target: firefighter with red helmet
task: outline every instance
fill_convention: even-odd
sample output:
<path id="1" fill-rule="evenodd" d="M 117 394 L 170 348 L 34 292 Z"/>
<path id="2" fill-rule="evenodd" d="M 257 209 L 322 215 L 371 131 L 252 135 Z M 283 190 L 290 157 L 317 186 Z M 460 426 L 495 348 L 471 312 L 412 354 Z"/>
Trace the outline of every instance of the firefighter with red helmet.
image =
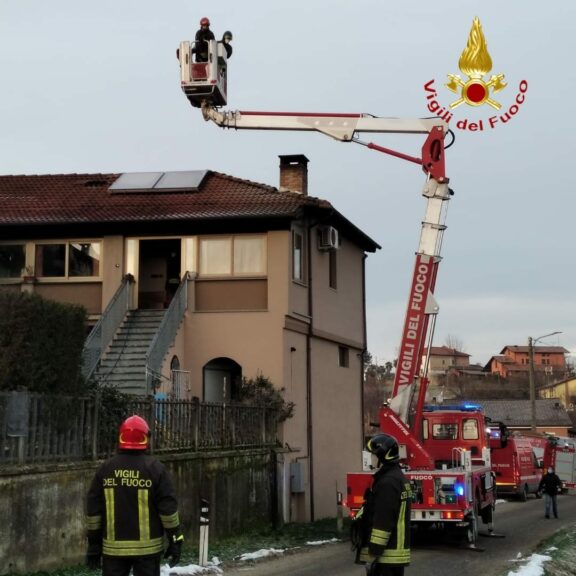
<path id="1" fill-rule="evenodd" d="M 192 52 L 196 54 L 196 62 L 208 62 L 208 41 L 216 39 L 213 33 L 210 29 L 210 21 L 207 17 L 203 17 L 200 21 L 200 29 L 196 32 L 195 39 L 195 43 Z"/>
<path id="2" fill-rule="evenodd" d="M 367 576 L 403 576 L 405 567 L 410 563 L 410 539 L 411 493 L 410 483 L 404 475 L 400 466 L 399 446 L 395 438 L 387 434 L 379 433 L 372 437 L 366 445 L 366 450 L 377 458 L 377 470 L 374 475 L 372 485 L 365 494 L 365 502 L 361 512 L 363 525 L 361 540 L 358 544 L 358 552 L 357 563 L 368 564 Z"/>
<path id="3" fill-rule="evenodd" d="M 164 465 L 146 452 L 149 446 L 149 427 L 146 421 L 138 416 L 131 416 L 120 425 L 118 453 L 101 465 L 95 474 L 87 495 L 87 529 L 88 545 L 86 563 L 90 568 L 98 568 L 102 564 L 103 576 L 128 576 L 132 568 L 133 576 L 160 576 L 161 555 L 164 549 L 164 533 L 168 539 L 168 547 L 164 556 L 171 567 L 179 562 L 183 540 L 178 511 L 178 505 L 172 482 Z"/>

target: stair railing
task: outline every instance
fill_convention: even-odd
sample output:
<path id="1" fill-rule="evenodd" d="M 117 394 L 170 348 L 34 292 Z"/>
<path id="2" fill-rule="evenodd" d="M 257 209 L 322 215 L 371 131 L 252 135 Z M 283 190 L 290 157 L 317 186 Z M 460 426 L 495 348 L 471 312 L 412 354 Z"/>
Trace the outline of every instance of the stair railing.
<path id="1" fill-rule="evenodd" d="M 100 318 L 86 339 L 83 349 L 82 356 L 83 359 L 82 370 L 83 375 L 86 380 L 90 378 L 96 369 L 104 352 L 105 352 L 119 327 L 132 305 L 132 285 L 134 282 L 134 277 L 130 274 L 126 274 L 123 278 L 121 284 L 105 309 Z"/>
<path id="2" fill-rule="evenodd" d="M 146 378 L 147 394 L 152 394 L 157 386 L 163 379 L 170 380 L 170 378 L 163 376 L 161 372 L 163 360 L 169 348 L 176 336 L 180 325 L 188 307 L 188 282 L 190 279 L 190 274 L 186 271 L 174 295 L 158 329 L 150 345 L 146 355 Z"/>

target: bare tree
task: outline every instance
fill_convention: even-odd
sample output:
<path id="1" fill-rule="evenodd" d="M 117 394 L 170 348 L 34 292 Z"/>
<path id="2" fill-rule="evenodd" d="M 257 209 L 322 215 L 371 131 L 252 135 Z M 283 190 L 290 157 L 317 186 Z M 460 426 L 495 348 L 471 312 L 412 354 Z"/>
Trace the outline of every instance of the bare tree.
<path id="1" fill-rule="evenodd" d="M 465 352 L 463 341 L 458 337 L 454 335 L 448 334 L 445 340 L 445 346 L 456 351 L 461 352 Z"/>

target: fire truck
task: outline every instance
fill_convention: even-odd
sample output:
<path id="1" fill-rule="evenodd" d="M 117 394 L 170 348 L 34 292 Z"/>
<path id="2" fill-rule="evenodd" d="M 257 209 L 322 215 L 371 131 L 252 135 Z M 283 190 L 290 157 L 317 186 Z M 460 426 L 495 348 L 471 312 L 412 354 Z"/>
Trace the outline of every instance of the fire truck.
<path id="1" fill-rule="evenodd" d="M 432 525 L 453 528 L 464 535 L 471 548 L 476 548 L 479 517 L 489 526 L 489 532 L 493 535 L 494 485 L 484 415 L 475 407 L 425 407 L 427 362 L 422 377 L 417 376 L 426 338 L 429 333 L 429 351 L 438 307 L 433 295 L 440 257 L 448 201 L 453 194 L 445 170 L 445 138 L 449 131 L 446 122 L 439 118 L 382 118 L 367 114 L 302 113 L 220 110 L 227 103 L 226 58 L 216 41 L 209 42 L 209 64 L 202 64 L 202 70 L 192 60 L 192 42 L 181 42 L 178 52 L 181 87 L 191 104 L 201 109 L 205 119 L 228 129 L 316 131 L 343 142 L 351 142 L 420 165 L 426 176 L 422 194 L 427 202 L 415 264 L 394 386 L 393 401 L 380 410 L 380 429 L 397 438 L 404 456 L 403 462 L 414 491 L 412 522 L 427 527 Z M 416 157 L 360 139 L 360 133 L 426 134 L 420 157 Z M 359 472 L 349 475 L 347 504 L 352 514 L 361 506 L 365 490 L 372 480 L 372 474 Z"/>
<path id="2" fill-rule="evenodd" d="M 576 489 L 576 439 L 572 438 L 548 435 L 548 439 L 549 449 L 545 451 L 543 462 L 543 470 L 546 470 L 552 466 L 562 482 L 563 490 Z"/>
<path id="3" fill-rule="evenodd" d="M 492 464 L 495 475 L 498 495 L 518 497 L 522 501 L 526 501 L 529 494 L 533 494 L 537 497 L 541 497 L 538 488 L 542 475 L 544 463 L 547 454 L 551 456 L 553 444 L 545 434 L 525 432 L 511 432 L 503 425 L 490 424 L 490 441 Z"/>

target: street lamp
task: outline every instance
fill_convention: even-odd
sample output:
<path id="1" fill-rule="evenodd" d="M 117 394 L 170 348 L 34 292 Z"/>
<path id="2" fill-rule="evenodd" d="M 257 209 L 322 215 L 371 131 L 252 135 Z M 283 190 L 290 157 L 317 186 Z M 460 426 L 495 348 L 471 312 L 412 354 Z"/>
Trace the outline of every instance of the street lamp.
<path id="1" fill-rule="evenodd" d="M 561 331 L 554 331 L 556 332 L 549 333 L 534 339 L 532 337 L 528 337 L 529 358 L 529 385 L 530 391 L 531 413 L 531 429 L 534 433 L 537 427 L 536 424 L 536 413 L 535 390 L 534 358 L 534 345 L 539 341 L 545 338 L 562 333 Z"/>

